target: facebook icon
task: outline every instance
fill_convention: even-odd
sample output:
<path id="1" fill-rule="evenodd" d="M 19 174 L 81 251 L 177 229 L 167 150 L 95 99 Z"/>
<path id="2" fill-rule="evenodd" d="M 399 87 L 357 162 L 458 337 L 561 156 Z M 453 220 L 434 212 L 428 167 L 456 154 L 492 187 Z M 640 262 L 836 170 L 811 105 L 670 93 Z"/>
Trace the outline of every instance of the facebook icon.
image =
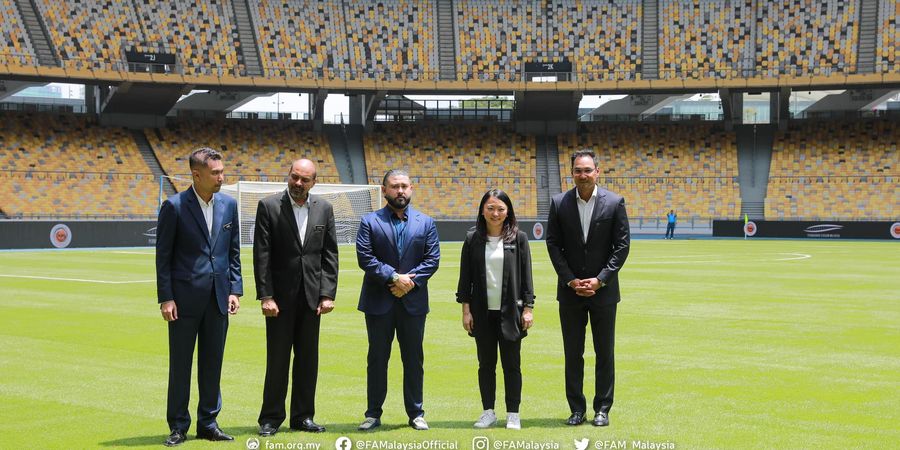
<path id="1" fill-rule="evenodd" d="M 349 437 L 342 436 L 337 438 L 335 442 L 335 450 L 351 450 L 353 446 L 352 442 Z"/>

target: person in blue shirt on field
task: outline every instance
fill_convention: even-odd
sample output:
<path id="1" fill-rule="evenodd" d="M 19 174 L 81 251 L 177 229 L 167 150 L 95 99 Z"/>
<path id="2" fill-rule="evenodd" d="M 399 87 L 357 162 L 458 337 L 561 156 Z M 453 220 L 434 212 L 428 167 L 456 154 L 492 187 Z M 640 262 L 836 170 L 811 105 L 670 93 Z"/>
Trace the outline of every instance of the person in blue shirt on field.
<path id="1" fill-rule="evenodd" d="M 674 234 L 675 226 L 677 222 L 677 215 L 674 210 L 670 210 L 666 217 L 667 217 L 667 227 L 665 237 L 667 239 L 674 239 Z"/>

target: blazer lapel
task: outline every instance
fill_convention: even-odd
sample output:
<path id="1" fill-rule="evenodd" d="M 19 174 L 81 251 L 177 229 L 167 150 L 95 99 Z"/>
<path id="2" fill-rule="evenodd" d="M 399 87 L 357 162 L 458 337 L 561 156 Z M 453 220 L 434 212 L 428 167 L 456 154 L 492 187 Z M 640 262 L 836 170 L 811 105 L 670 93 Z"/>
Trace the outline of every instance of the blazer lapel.
<path id="1" fill-rule="evenodd" d="M 398 262 L 400 256 L 397 252 L 396 239 L 395 241 L 393 226 L 391 222 L 391 216 L 393 212 L 390 208 L 386 206 L 378 214 L 383 232 L 387 237 L 393 252 L 398 255 Z"/>
<path id="2" fill-rule="evenodd" d="M 575 224 L 579 239 L 581 239 L 582 243 L 586 243 L 584 236 L 578 202 L 578 197 L 577 188 L 572 188 L 571 195 L 567 195 L 568 202 L 571 206 L 567 209 L 570 211 L 570 222 Z"/>
<path id="3" fill-rule="evenodd" d="M 598 219 L 605 201 L 606 192 L 597 187 L 597 196 L 595 200 L 589 227 L 589 232 L 585 243 L 590 242 L 594 234 L 595 227 L 594 225 Z"/>
<path id="4" fill-rule="evenodd" d="M 211 248 L 215 246 L 220 230 L 223 225 L 223 222 L 225 210 L 225 203 L 221 200 L 221 195 L 213 194 L 214 201 L 213 204 L 213 221 L 211 230 L 210 244 Z"/>
<path id="5" fill-rule="evenodd" d="M 188 209 L 195 220 L 200 229 L 201 235 L 205 237 L 207 244 L 210 244 L 210 238 L 208 229 L 196 195 L 192 187 L 187 191 L 185 196 L 188 207 Z"/>
<path id="6" fill-rule="evenodd" d="M 315 228 L 315 224 L 320 223 L 318 216 L 320 212 L 318 201 L 310 196 L 307 201 L 308 209 L 307 225 L 306 232 L 304 236 L 303 242 L 309 242 L 309 238 L 310 239 Z"/>
<path id="7" fill-rule="evenodd" d="M 403 251 L 400 255 L 401 261 L 411 246 L 410 244 L 412 236 L 415 236 L 421 219 L 421 215 L 411 207 L 407 207 L 407 221 L 405 231 L 405 237 Z"/>
<path id="8" fill-rule="evenodd" d="M 298 225 L 293 210 L 293 201 L 286 190 L 282 198 L 282 215 L 286 217 L 290 227 L 289 227 L 298 247 L 302 250 L 302 243 L 300 242 Z"/>
<path id="9" fill-rule="evenodd" d="M 485 253 L 486 243 L 481 240 L 476 238 L 477 239 L 473 239 L 473 244 L 472 248 L 474 260 L 474 267 L 479 274 L 480 282 L 480 286 L 483 290 L 480 295 L 485 299 L 485 306 L 487 303 L 486 264 Z"/>

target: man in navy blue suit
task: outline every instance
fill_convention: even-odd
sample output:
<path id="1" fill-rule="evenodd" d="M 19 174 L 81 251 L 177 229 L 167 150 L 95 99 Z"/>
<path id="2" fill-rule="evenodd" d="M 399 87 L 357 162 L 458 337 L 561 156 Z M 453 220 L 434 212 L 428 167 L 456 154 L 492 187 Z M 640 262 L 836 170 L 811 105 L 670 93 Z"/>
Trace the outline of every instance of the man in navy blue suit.
<path id="1" fill-rule="evenodd" d="M 166 200 L 160 208 L 157 228 L 156 261 L 158 301 L 163 318 L 168 322 L 169 364 L 167 419 L 171 433 L 164 445 L 175 446 L 184 442 L 192 421 L 188 410 L 193 352 L 196 342 L 198 351 L 198 375 L 199 399 L 197 413 L 197 438 L 218 441 L 234 440 L 219 428 L 215 418 L 221 409 L 220 381 L 229 314 L 235 314 L 240 307 L 239 298 L 243 292 L 241 276 L 239 226 L 236 200 L 226 195 L 217 194 L 224 180 L 222 155 L 211 148 L 200 148 L 191 153 L 189 160 L 192 177 L 192 187 Z"/>
<path id="2" fill-rule="evenodd" d="M 438 268 L 440 255 L 438 234 L 433 219 L 409 206 L 412 196 L 411 182 L 407 171 L 392 169 L 383 176 L 382 194 L 387 201 L 387 206 L 362 217 L 356 241 L 358 262 L 365 273 L 358 307 L 365 315 L 369 346 L 367 360 L 367 410 L 359 431 L 370 431 L 380 426 L 383 406 L 387 393 L 388 366 L 394 334 L 396 333 L 403 365 L 404 403 L 410 426 L 417 430 L 428 430 L 423 408 L 423 344 L 426 316 L 429 311 L 427 282 Z"/>

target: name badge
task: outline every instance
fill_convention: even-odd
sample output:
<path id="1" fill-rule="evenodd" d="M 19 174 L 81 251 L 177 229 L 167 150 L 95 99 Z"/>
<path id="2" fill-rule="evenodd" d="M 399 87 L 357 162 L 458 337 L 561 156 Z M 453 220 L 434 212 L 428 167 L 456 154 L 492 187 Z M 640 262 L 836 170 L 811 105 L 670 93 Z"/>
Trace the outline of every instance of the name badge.
<path id="1" fill-rule="evenodd" d="M 228 230 L 230 230 L 232 227 L 232 222 L 230 222 L 224 225 L 223 224 L 223 229 Z"/>
<path id="2" fill-rule="evenodd" d="M 325 225 L 315 225 L 314 230 L 316 232 L 320 232 L 325 230 Z"/>

